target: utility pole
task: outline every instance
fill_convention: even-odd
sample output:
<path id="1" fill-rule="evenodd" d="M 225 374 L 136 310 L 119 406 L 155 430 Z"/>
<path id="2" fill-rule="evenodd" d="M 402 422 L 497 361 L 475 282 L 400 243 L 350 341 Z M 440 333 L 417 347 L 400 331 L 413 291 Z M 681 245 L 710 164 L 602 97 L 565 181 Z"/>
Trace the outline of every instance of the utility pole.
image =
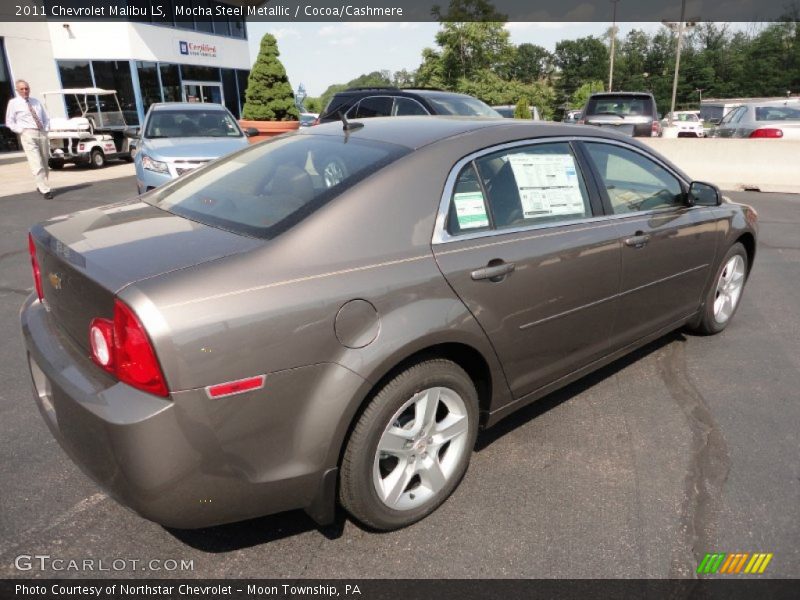
<path id="1" fill-rule="evenodd" d="M 609 79 L 608 90 L 609 92 L 613 90 L 613 76 L 614 70 L 615 50 L 616 28 L 616 11 L 619 0 L 610 0 L 613 6 L 613 23 L 611 31 L 611 45 L 610 62 Z"/>
<path id="2" fill-rule="evenodd" d="M 670 112 L 668 120 L 668 125 L 671 126 L 673 125 L 677 88 L 679 73 L 680 59 L 684 24 L 686 0 L 682 0 L 681 7 L 680 20 L 677 29 L 678 40 L 677 38 L 676 61 L 674 75 Z"/>

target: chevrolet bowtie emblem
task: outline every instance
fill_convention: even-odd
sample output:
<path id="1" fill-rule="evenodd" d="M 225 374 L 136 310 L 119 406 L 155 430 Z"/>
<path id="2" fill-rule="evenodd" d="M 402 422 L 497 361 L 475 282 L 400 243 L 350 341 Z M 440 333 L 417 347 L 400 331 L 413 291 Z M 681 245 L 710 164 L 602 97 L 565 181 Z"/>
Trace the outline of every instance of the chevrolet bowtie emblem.
<path id="1" fill-rule="evenodd" d="M 49 273 L 48 278 L 53 288 L 60 291 L 62 282 L 61 277 L 57 274 L 53 273 Z"/>

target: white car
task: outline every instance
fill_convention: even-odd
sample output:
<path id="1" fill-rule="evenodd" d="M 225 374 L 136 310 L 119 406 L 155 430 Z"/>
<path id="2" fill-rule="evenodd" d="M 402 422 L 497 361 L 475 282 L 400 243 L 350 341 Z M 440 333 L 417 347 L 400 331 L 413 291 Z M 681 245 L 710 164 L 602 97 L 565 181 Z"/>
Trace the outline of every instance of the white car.
<path id="1" fill-rule="evenodd" d="M 677 127 L 677 137 L 705 137 L 705 133 L 702 122 L 699 117 L 699 111 L 675 111 L 673 118 L 673 127 Z M 663 127 L 667 127 L 669 122 L 669 113 L 661 122 Z"/>

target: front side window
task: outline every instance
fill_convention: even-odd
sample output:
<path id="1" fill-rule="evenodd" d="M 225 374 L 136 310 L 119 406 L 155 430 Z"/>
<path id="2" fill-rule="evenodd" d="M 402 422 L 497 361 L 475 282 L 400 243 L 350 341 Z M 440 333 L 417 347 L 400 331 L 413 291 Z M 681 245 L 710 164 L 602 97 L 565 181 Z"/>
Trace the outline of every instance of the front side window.
<path id="1" fill-rule="evenodd" d="M 670 208 L 684 205 L 683 189 L 678 179 L 661 166 L 637 152 L 615 145 L 591 142 L 585 145 L 599 172 L 614 214 L 622 214 L 640 211 Z"/>
<path id="2" fill-rule="evenodd" d="M 447 229 L 452 236 L 490 228 L 501 229 L 525 227 L 546 223 L 568 222 L 591 216 L 592 212 L 585 182 L 568 143 L 550 143 L 518 147 L 480 157 L 461 171 L 454 187 Z"/>
<path id="3" fill-rule="evenodd" d="M 260 143 L 234 153 L 158 189 L 147 201 L 162 209 L 205 224 L 252 237 L 271 239 L 297 224 L 361 180 L 409 152 L 408 148 L 391 144 L 321 135 L 291 135 L 274 141 Z"/>

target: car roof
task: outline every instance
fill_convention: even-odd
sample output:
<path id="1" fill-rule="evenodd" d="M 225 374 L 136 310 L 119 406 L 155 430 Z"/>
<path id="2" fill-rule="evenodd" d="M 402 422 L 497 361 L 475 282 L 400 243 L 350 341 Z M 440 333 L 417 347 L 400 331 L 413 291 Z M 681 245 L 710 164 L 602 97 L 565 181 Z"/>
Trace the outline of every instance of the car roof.
<path id="1" fill-rule="evenodd" d="M 612 96 L 652 96 L 651 92 L 599 92 L 591 94 L 591 97 Z"/>
<path id="2" fill-rule="evenodd" d="M 175 109 L 188 111 L 213 110 L 227 110 L 223 105 L 216 103 L 179 102 L 170 102 L 168 103 L 155 103 L 151 105 L 150 110 L 152 111 L 171 110 Z"/>
<path id="3" fill-rule="evenodd" d="M 317 135 L 346 136 L 400 145 L 413 149 L 418 149 L 442 140 L 460 135 L 479 134 L 483 131 L 502 128 L 509 130 L 508 140 L 545 137 L 570 136 L 596 137 L 619 140 L 624 139 L 634 145 L 639 145 L 635 140 L 600 128 L 530 120 L 512 120 L 499 117 L 483 117 L 433 116 L 376 117 L 360 120 L 349 120 L 349 123 L 359 123 L 365 126 L 344 132 L 342 121 L 334 121 L 313 127 L 300 129 L 297 135 Z"/>
<path id="4" fill-rule="evenodd" d="M 473 97 L 466 94 L 441 90 L 418 88 L 371 87 L 366 87 L 362 88 L 356 88 L 344 90 L 336 93 L 336 95 L 345 96 L 388 95 L 416 95 L 428 97 Z"/>

